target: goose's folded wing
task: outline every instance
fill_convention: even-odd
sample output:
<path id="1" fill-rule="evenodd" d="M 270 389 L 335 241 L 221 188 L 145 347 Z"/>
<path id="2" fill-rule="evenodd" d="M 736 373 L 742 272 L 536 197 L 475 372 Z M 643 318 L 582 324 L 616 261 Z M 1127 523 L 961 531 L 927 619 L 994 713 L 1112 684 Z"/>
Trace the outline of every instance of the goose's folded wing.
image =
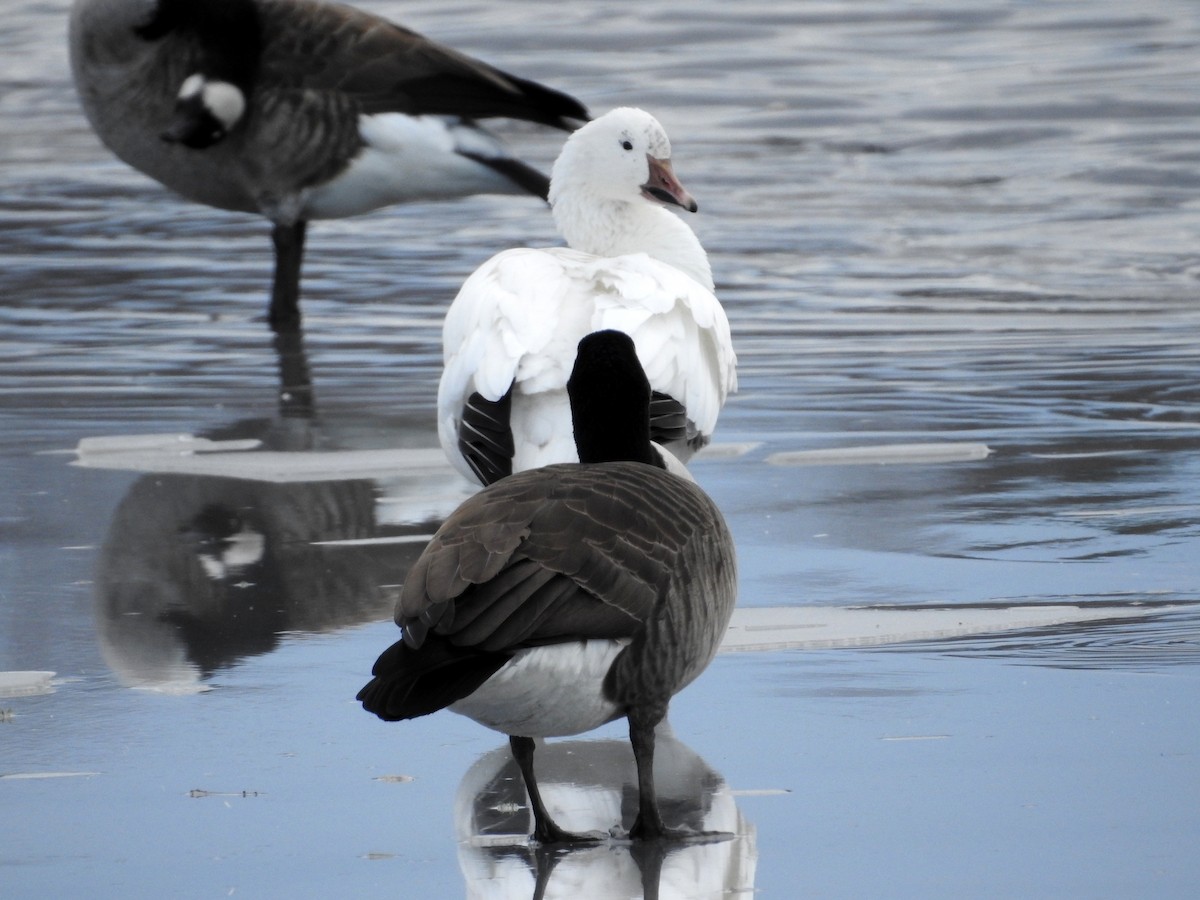
<path id="1" fill-rule="evenodd" d="M 443 327 L 444 372 L 443 387 L 446 392 L 465 397 L 469 385 L 490 400 L 498 400 L 521 374 L 523 380 L 540 377 L 553 377 L 559 386 L 564 385 L 574 362 L 575 345 L 559 337 L 571 325 L 567 320 L 574 308 L 586 302 L 586 292 L 561 252 L 520 247 L 497 254 L 478 268 L 465 282 L 447 312 Z"/>
<path id="2" fill-rule="evenodd" d="M 263 2 L 260 7 L 265 32 L 273 37 L 263 56 L 263 65 L 275 79 L 289 74 L 298 88 L 339 91 L 355 98 L 365 113 L 400 112 L 412 114 L 445 114 L 469 118 L 512 117 L 568 129 L 567 119 L 587 120 L 586 110 L 569 96 L 502 71 L 367 12 L 345 6 L 321 3 Z"/>
<path id="3" fill-rule="evenodd" d="M 682 403 L 688 417 L 702 433 L 711 434 L 727 395 L 737 390 L 736 363 L 727 315 L 713 293 L 679 270 L 639 253 L 606 260 L 596 260 L 593 276 L 597 288 L 592 330 L 612 328 L 628 333 L 634 339 L 637 352 L 653 389 Z"/>
<path id="4" fill-rule="evenodd" d="M 587 331 L 591 307 L 586 284 L 577 277 L 580 255 L 569 251 L 520 248 L 501 252 L 483 264 L 466 280 L 447 313 L 443 327 L 444 367 L 438 390 L 438 424 L 440 441 L 452 460 L 459 462 L 458 444 L 464 411 L 476 393 L 483 402 L 473 404 L 480 408 L 499 403 L 518 381 L 519 391 L 528 393 L 564 388 L 574 362 L 576 341 Z"/>
<path id="5" fill-rule="evenodd" d="M 599 466 L 553 466 L 511 476 L 469 499 L 441 528 L 406 579 L 396 617 L 409 643 L 419 644 L 430 630 L 456 645 L 490 651 L 589 637 L 631 638 L 655 609 L 675 571 L 684 547 L 713 513 L 697 487 L 655 468 L 635 463 L 612 463 Z"/>

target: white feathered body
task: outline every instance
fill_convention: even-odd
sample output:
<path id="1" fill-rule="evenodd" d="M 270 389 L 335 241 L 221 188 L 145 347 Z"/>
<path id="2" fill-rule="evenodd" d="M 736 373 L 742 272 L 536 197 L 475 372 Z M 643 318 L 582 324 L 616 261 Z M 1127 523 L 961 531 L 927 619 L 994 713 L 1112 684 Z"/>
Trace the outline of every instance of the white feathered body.
<path id="1" fill-rule="evenodd" d="M 475 391 L 493 402 L 512 389 L 511 429 L 516 441 L 513 472 L 577 459 L 566 387 L 580 338 L 594 331 L 613 328 L 631 335 L 652 388 L 679 400 L 702 434 L 711 434 L 726 396 L 736 388 L 736 366 L 726 314 L 712 291 L 679 269 L 640 252 L 610 258 L 567 248 L 525 249 L 503 251 L 481 266 L 464 284 L 446 316 L 443 338 L 445 368 L 439 389 L 439 437 L 448 456 L 466 477 L 475 478 L 456 447 L 460 415 L 466 399 Z M 684 461 L 693 452 L 687 447 L 667 446 Z"/>

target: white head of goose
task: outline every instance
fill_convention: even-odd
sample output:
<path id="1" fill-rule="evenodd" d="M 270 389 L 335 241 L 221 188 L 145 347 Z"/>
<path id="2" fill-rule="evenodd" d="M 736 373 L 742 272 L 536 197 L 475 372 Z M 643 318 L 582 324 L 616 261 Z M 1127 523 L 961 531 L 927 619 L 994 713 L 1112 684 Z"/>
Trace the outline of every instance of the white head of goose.
<path id="1" fill-rule="evenodd" d="M 727 317 L 714 293 L 708 260 L 694 232 L 666 206 L 695 211 L 696 203 L 672 172 L 670 143 L 659 121 L 642 110 L 622 107 L 595 119 L 570 136 L 553 168 L 550 195 L 554 217 L 570 248 L 506 250 L 486 262 L 467 279 L 447 313 L 443 334 L 445 368 L 438 389 L 439 438 L 449 459 L 467 477 L 486 484 L 513 472 L 576 459 L 566 388 L 578 341 L 589 332 L 611 328 L 631 334 L 653 390 L 652 436 L 683 462 L 709 441 L 725 398 L 736 389 L 736 364 Z"/>
<path id="2" fill-rule="evenodd" d="M 300 269 L 308 220 L 352 216 L 395 203 L 493 193 L 548 195 L 547 177 L 514 158 L 476 120 L 502 116 L 569 130 L 588 117 L 585 108 L 569 96 L 509 74 L 363 11 L 315 0 L 74 0 L 70 22 L 70 50 L 74 80 L 86 115 L 101 141 L 125 162 L 190 200 L 228 210 L 259 213 L 272 221 L 276 256 L 269 319 L 275 331 L 299 330 Z"/>
<path id="3" fill-rule="evenodd" d="M 539 794 L 533 766 L 535 738 L 578 734 L 626 716 L 638 772 L 639 812 L 630 836 L 649 839 L 681 835 L 663 824 L 653 782 L 654 729 L 666 714 L 670 698 L 699 675 L 713 657 L 735 604 L 736 566 L 732 538 L 716 505 L 695 483 L 668 473 L 648 440 L 649 387 L 628 335 L 608 330 L 583 338 L 569 386 L 572 410 L 585 425 L 575 431 L 583 464 L 560 464 L 519 473 L 491 485 L 462 504 L 440 528 L 406 579 L 395 615 L 404 637 L 378 657 L 371 681 L 357 694 L 366 709 L 386 720 L 408 720 L 446 707 L 506 734 L 526 782 L 535 824 L 533 837 L 544 844 L 597 838 L 566 833 L 552 821 Z"/>

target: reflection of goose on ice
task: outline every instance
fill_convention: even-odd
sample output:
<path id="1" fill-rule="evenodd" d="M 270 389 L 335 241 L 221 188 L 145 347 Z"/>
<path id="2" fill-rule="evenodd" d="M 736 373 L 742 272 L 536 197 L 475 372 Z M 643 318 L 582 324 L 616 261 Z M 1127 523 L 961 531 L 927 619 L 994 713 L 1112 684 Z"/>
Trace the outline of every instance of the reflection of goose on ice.
<path id="1" fill-rule="evenodd" d="M 318 631 L 385 617 L 395 597 L 380 586 L 398 584 L 423 542 L 406 540 L 406 535 L 427 536 L 470 490 L 436 451 L 428 424 L 396 417 L 372 426 L 358 419 L 345 423 L 316 420 L 308 362 L 300 334 L 276 335 L 280 382 L 279 417 L 237 421 L 197 437 L 177 434 L 125 435 L 83 438 L 76 448 L 75 466 L 155 473 L 134 483 L 114 515 L 100 555 L 95 593 L 97 625 L 105 658 L 126 684 L 166 691 L 199 691 L 212 672 L 246 656 L 271 651 L 284 631 Z"/>
<path id="2" fill-rule="evenodd" d="M 386 617 L 395 599 L 394 591 L 442 514 L 434 510 L 435 522 L 415 521 L 407 525 L 381 524 L 380 484 L 370 479 L 272 482 L 220 475 L 156 473 L 138 479 L 116 509 L 100 552 L 95 584 L 97 626 L 105 658 L 125 684 L 169 691 L 197 690 L 212 673 L 245 657 L 272 651 L 283 632 L 327 630 Z M 144 442 L 141 451 L 99 453 L 113 468 L 153 466 L 156 455 Z M 313 453 L 282 453 L 302 467 Z M 391 510 L 402 504 L 403 495 L 387 497 Z M 164 461 L 181 461 L 179 454 L 162 453 Z M 221 460 L 203 460 L 219 470 Z M 228 453 L 232 457 L 256 456 L 252 453 Z M 422 513 L 429 498 L 418 497 Z"/>
<path id="3" fill-rule="evenodd" d="M 725 780 L 676 737 L 665 721 L 656 731 L 655 782 L 665 818 L 695 830 L 733 834 L 734 840 L 690 843 L 653 843 L 643 846 L 616 844 L 576 847 L 569 852 L 541 853 L 527 844 L 532 822 L 520 771 L 507 746 L 485 753 L 465 774 L 456 793 L 454 819 L 467 897 L 476 900 L 515 897 L 573 898 L 684 897 L 735 896 L 753 891 L 757 855 L 754 826 L 743 817 Z M 545 801 L 556 821 L 576 833 L 609 829 L 615 821 L 631 828 L 637 812 L 637 773 L 632 751 L 625 740 L 571 740 L 547 743 L 538 747 L 538 781 Z"/>

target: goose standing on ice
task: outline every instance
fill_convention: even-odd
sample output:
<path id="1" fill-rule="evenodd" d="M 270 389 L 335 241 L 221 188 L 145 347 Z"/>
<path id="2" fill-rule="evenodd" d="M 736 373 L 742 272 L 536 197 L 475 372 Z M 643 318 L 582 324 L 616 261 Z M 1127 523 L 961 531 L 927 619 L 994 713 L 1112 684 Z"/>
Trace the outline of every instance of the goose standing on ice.
<path id="1" fill-rule="evenodd" d="M 673 174 L 669 140 L 661 125 L 643 110 L 620 107 L 585 125 L 569 137 L 552 171 L 550 193 L 553 215 L 568 248 L 506 250 L 487 261 L 467 279 L 448 311 L 443 333 L 445 367 L 438 390 L 439 439 L 450 460 L 466 476 L 487 485 L 512 472 L 576 459 L 566 385 L 579 339 L 593 331 L 612 328 L 631 334 L 653 390 L 651 435 L 684 462 L 709 440 L 727 394 L 736 389 L 736 364 L 727 317 L 715 295 L 707 256 L 692 230 L 664 205 L 696 211 L 696 203 Z"/>
<path id="2" fill-rule="evenodd" d="M 473 121 L 497 116 L 520 119 L 569 130 L 588 114 L 572 97 L 501 71 L 361 10 L 312 0 L 75 0 L 70 17 L 70 53 L 75 82 L 85 113 L 101 140 L 122 160 L 190 200 L 229 210 L 262 214 L 272 221 L 276 263 L 268 318 L 274 331 L 299 330 L 300 272 L 307 221 L 356 215 L 404 201 L 453 198 L 480 193 L 547 195 L 547 178 L 509 155 L 497 140 Z"/>
<path id="3" fill-rule="evenodd" d="M 582 339 L 568 388 L 581 464 L 559 464 L 515 474 L 470 497 L 443 524 L 408 575 L 395 615 L 404 637 L 378 657 L 371 681 L 357 695 L 366 709 L 389 721 L 415 718 L 447 707 L 507 735 L 527 786 L 537 840 L 544 843 L 596 839 L 565 832 L 552 821 L 539 794 L 533 767 L 535 738 L 576 734 L 626 716 L 638 772 L 639 812 L 630 836 L 654 839 L 682 834 L 662 823 L 653 780 L 654 730 L 665 716 L 670 699 L 709 664 L 726 629 L 735 602 L 736 564 L 731 536 L 715 504 L 692 480 L 666 472 L 649 439 L 650 388 L 628 334 L 607 330 Z"/>

